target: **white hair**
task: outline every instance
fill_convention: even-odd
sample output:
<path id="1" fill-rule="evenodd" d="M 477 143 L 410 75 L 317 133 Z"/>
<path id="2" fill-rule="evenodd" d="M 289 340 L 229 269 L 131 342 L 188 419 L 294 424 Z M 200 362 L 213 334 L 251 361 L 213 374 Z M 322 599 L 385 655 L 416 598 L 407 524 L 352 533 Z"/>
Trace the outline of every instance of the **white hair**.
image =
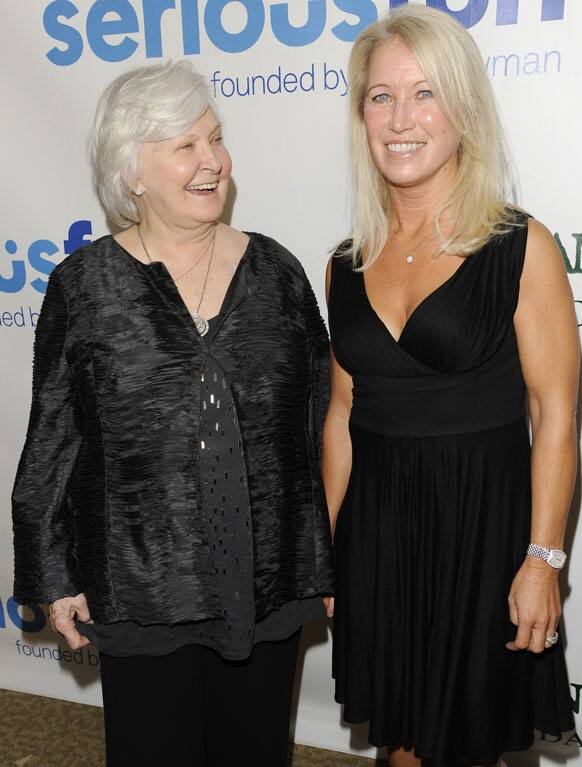
<path id="1" fill-rule="evenodd" d="M 118 76 L 105 90 L 98 103 L 93 127 L 89 139 L 89 148 L 95 188 L 108 217 L 124 228 L 140 221 L 140 209 L 131 186 L 137 176 L 140 150 L 144 143 L 160 141 L 176 137 L 183 133 L 210 108 L 217 115 L 216 106 L 203 76 L 196 71 L 190 62 L 183 60 L 139 67 Z"/>

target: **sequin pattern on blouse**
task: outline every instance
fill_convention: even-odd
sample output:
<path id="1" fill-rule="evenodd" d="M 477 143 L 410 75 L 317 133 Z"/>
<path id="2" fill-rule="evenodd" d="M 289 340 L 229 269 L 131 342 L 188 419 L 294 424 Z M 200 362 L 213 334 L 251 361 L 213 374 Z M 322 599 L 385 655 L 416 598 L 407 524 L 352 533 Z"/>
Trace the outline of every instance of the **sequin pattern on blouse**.
<path id="1" fill-rule="evenodd" d="M 201 377 L 200 454 L 200 467 L 207 525 L 213 563 L 225 612 L 223 620 L 210 622 L 214 647 L 220 651 L 228 646 L 230 653 L 237 655 L 250 649 L 254 627 L 253 548 L 250 511 L 243 451 L 235 407 L 227 381 L 216 361 L 209 356 Z"/>

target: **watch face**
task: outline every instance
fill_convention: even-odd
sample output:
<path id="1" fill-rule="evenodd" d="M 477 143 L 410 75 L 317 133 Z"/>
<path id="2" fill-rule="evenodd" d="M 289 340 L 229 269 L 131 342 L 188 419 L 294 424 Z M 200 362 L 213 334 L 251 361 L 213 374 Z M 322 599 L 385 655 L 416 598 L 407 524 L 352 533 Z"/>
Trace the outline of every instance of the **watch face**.
<path id="1" fill-rule="evenodd" d="M 555 568 L 562 568 L 568 556 L 563 552 L 556 549 L 552 549 L 548 558 L 547 561 L 548 564 Z"/>

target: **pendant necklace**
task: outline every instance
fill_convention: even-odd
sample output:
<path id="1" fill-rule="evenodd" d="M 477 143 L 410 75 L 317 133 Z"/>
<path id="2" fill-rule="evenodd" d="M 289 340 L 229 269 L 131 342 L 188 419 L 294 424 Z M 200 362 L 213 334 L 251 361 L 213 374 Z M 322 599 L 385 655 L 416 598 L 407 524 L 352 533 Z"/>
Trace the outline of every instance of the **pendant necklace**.
<path id="1" fill-rule="evenodd" d="M 205 293 L 208 281 L 209 273 L 215 250 L 216 228 L 214 229 L 211 241 L 204 251 L 201 257 L 194 262 L 188 269 L 177 277 L 172 277 L 173 281 L 176 283 L 193 270 L 204 258 L 210 249 L 211 251 L 200 297 L 195 311 L 190 313 L 196 327 L 196 329 L 200 336 L 204 336 L 208 333 L 209 327 L 208 320 L 199 313 Z M 148 259 L 149 263 L 154 263 L 148 251 L 142 236 L 140 225 L 138 223 L 137 230 L 141 245 Z"/>
<path id="2" fill-rule="evenodd" d="M 195 312 L 191 312 L 191 316 L 193 320 L 199 335 L 203 337 L 208 333 L 209 327 L 209 323 L 207 319 L 202 316 L 199 312 L 204 296 L 208 280 L 211 265 L 215 250 L 216 229 L 212 238 L 211 251 L 201 294 L 197 307 Z"/>
<path id="3" fill-rule="evenodd" d="M 429 241 L 437 235 L 437 231 L 433 231 L 430 236 L 421 243 L 419 247 L 410 254 L 405 256 L 401 253 L 396 254 L 403 258 L 409 264 L 413 263 L 415 258 Z"/>

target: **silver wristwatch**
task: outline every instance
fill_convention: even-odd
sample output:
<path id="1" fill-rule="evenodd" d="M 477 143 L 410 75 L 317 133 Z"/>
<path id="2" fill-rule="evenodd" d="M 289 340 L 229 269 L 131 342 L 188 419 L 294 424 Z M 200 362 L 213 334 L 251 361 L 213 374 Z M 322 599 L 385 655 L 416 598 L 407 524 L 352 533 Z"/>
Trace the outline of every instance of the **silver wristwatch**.
<path id="1" fill-rule="evenodd" d="M 527 555 L 544 560 L 547 564 L 556 569 L 562 569 L 566 561 L 567 556 L 564 552 L 558 549 L 550 549 L 536 544 L 530 543 L 527 549 Z"/>

